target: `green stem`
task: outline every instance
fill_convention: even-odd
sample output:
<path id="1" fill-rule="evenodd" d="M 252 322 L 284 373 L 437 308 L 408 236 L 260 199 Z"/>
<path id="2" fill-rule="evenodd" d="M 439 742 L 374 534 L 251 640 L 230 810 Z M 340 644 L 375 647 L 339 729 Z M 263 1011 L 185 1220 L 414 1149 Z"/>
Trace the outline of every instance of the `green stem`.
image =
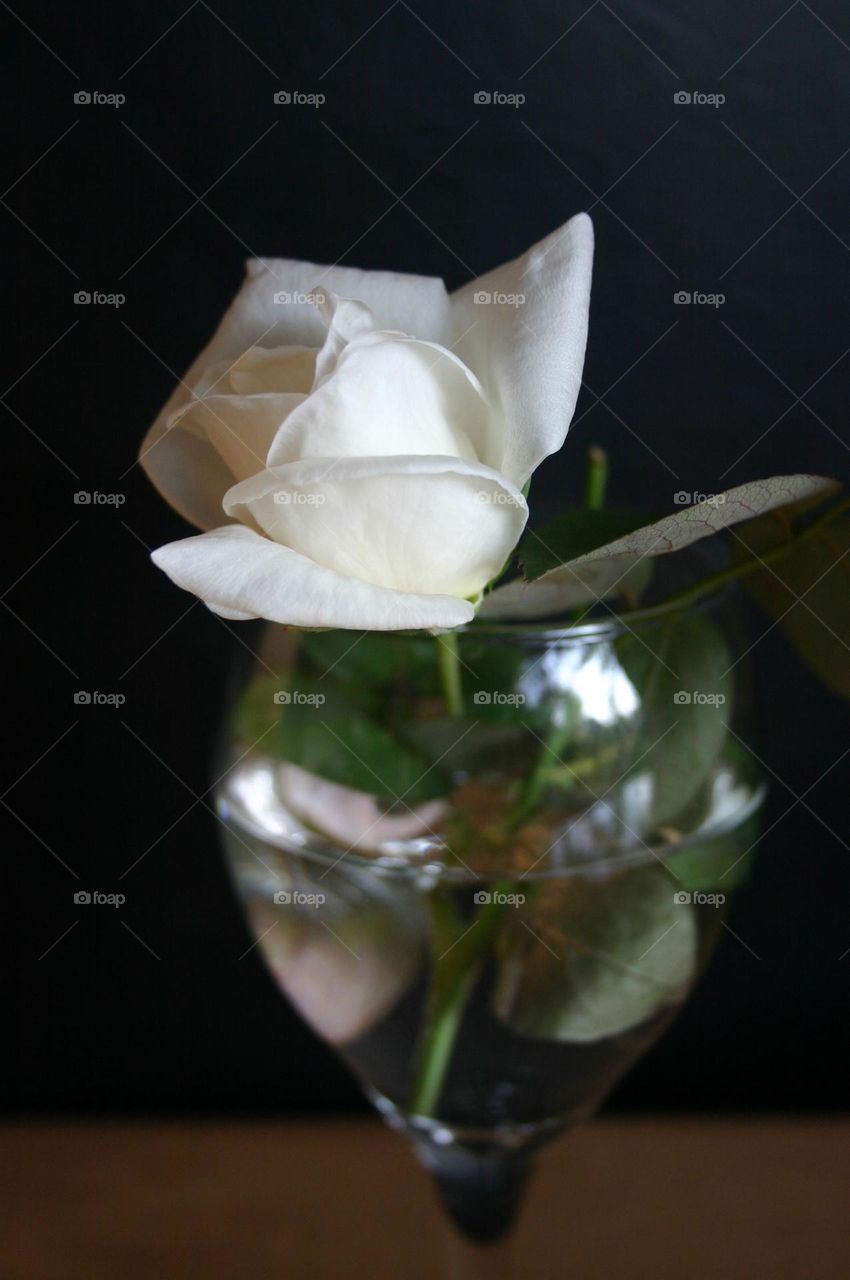
<path id="1" fill-rule="evenodd" d="M 513 881 L 502 880 L 486 891 L 488 900 L 477 904 L 472 920 L 458 914 L 449 889 L 437 887 L 426 896 L 431 918 L 431 981 L 426 1016 L 418 1053 L 418 1060 L 409 1103 L 412 1115 L 435 1117 L 466 1005 L 477 983 L 506 904 L 505 898 L 514 891 Z M 567 721 L 551 728 L 526 779 L 516 805 L 504 824 L 505 835 L 513 834 L 537 806 L 572 729 Z M 440 672 L 445 702 L 450 714 L 457 715 L 463 711 L 460 665 L 456 634 L 448 633 L 437 637 Z"/>
<path id="2" fill-rule="evenodd" d="M 418 1053 L 418 1063 L 410 1100 L 410 1109 L 415 1114 L 429 1116 L 434 1114 L 453 1050 L 464 1008 L 478 974 L 479 965 L 476 956 L 464 942 L 464 925 L 457 913 L 450 891 L 438 886 L 425 896 L 431 919 L 431 979 L 426 1018 Z M 441 685 L 446 709 L 452 717 L 461 717 L 464 709 L 460 658 L 457 633 L 447 632 L 435 637 Z"/>
<path id="3" fill-rule="evenodd" d="M 608 478 L 608 458 L 606 452 L 599 446 L 594 445 L 589 448 L 587 455 L 585 478 L 584 506 L 588 510 L 599 511 L 604 510 Z M 589 609 L 580 607 L 572 615 L 573 624 L 581 624 Z"/>
<path id="4" fill-rule="evenodd" d="M 454 982 L 437 996 L 437 976 L 435 972 L 427 1026 L 422 1044 L 419 1069 L 411 1096 L 410 1107 L 412 1114 L 429 1117 L 434 1116 L 453 1051 L 456 1037 L 466 1003 L 478 974 L 477 966 L 457 975 Z"/>
<path id="5" fill-rule="evenodd" d="M 507 901 L 503 900 L 515 889 L 512 880 L 502 880 L 486 891 L 488 900 L 477 904 L 472 920 L 458 914 L 450 889 L 436 887 L 426 897 L 431 919 L 431 981 L 426 1016 L 418 1053 L 418 1060 L 409 1103 L 412 1115 L 435 1117 L 466 1005 L 478 980 Z M 539 803 L 560 752 L 571 734 L 568 722 L 552 727 L 524 784 L 516 806 L 503 825 L 506 835 L 515 832 Z M 460 715 L 463 709 L 460 664 L 456 633 L 447 633 L 437 637 L 439 664 L 445 703 L 451 715 Z"/>
<path id="6" fill-rule="evenodd" d="M 463 714 L 463 699 L 460 658 L 457 633 L 447 632 L 436 637 L 438 660 L 442 689 L 447 711 L 453 716 L 458 717 Z"/>
<path id="7" fill-rule="evenodd" d="M 516 806 L 507 820 L 505 829 L 509 833 L 514 833 L 535 809 L 549 780 L 553 768 L 562 762 L 559 754 L 569 740 L 571 727 L 567 722 L 551 728 L 545 740 L 541 742 L 541 747 L 535 763 L 524 784 Z"/>
<path id="8" fill-rule="evenodd" d="M 608 477 L 608 460 L 606 452 L 600 446 L 593 446 L 588 450 L 585 480 L 584 507 L 590 510 L 604 510 Z"/>
<path id="9" fill-rule="evenodd" d="M 412 1108 L 416 1114 L 429 1115 L 437 1105 L 463 1011 L 480 973 L 481 966 L 506 905 L 505 896 L 513 892 L 516 886 L 509 879 L 496 883 L 490 894 L 490 900 L 479 907 L 472 926 L 456 940 L 455 946 L 459 953 L 454 964 L 450 962 L 448 980 L 443 984 L 438 979 L 440 959 L 436 965 L 428 1032 L 424 1043 L 428 1046 L 413 1097 Z M 513 834 L 535 810 L 548 783 L 554 766 L 561 763 L 559 754 L 570 737 L 571 725 L 564 723 L 552 727 L 541 746 L 535 764 L 525 782 L 516 805 L 504 824 L 505 833 Z M 438 923 L 434 935 L 446 936 Z M 450 960 L 450 949 L 442 959 Z"/>
<path id="10" fill-rule="evenodd" d="M 410 1098 L 410 1111 L 416 1115 L 434 1118 L 466 1004 L 475 986 L 506 903 L 497 899 L 512 892 L 512 881 L 501 881 L 487 891 L 489 900 L 477 906 L 474 916 L 469 922 L 458 914 L 448 890 L 435 889 L 427 898 L 431 914 L 433 958 L 432 978 L 426 1022 L 420 1047 L 417 1071 Z"/>
<path id="11" fill-rule="evenodd" d="M 458 914 L 449 890 L 437 888 L 426 896 L 431 916 L 432 973 L 426 1020 L 420 1045 L 418 1065 L 410 1101 L 411 1113 L 421 1116 L 435 1116 L 465 1007 L 478 979 L 506 904 L 505 897 L 515 891 L 513 880 L 501 880 L 487 891 L 488 900 L 478 905 L 471 922 Z M 561 751 L 570 737 L 570 725 L 565 723 L 553 727 L 541 745 L 537 760 L 526 780 L 516 806 L 503 825 L 507 835 L 515 832 L 537 806 Z"/>

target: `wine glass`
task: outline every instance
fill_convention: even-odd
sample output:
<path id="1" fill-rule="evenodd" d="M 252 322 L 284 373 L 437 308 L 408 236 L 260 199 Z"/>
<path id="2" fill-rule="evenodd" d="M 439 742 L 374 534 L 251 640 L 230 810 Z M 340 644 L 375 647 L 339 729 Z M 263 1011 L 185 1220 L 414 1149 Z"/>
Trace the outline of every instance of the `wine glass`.
<path id="1" fill-rule="evenodd" d="M 343 1057 L 386 1122 L 406 1134 L 456 1227 L 469 1241 L 498 1243 L 508 1234 L 539 1148 L 595 1111 L 620 1076 L 661 1035 L 693 988 L 720 932 L 732 893 L 751 863 L 764 787 L 746 745 L 749 702 L 733 597 L 720 593 L 696 604 L 670 604 L 567 626 L 473 625 L 448 637 L 344 632 L 296 633 L 269 626 L 227 723 L 225 771 L 216 792 L 227 855 L 251 930 L 279 988 L 313 1029 Z"/>

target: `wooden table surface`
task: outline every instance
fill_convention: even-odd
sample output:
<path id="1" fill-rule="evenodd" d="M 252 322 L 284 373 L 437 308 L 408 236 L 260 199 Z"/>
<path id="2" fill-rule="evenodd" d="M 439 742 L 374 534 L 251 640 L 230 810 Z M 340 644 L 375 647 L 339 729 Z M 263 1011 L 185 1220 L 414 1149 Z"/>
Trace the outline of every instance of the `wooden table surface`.
<path id="1" fill-rule="evenodd" d="M 431 1190 L 400 1138 L 372 1122 L 336 1123 L 17 1125 L 0 1129 L 4 1178 L 0 1275 L 4 1280 L 315 1280 L 367 1277 L 371 1280 L 415 1280 L 446 1275 L 445 1235 Z M 848 1280 L 850 1265 L 850 1119 L 664 1119 L 599 1120 L 560 1140 L 542 1160 L 517 1234 L 518 1277 L 588 1280 Z"/>

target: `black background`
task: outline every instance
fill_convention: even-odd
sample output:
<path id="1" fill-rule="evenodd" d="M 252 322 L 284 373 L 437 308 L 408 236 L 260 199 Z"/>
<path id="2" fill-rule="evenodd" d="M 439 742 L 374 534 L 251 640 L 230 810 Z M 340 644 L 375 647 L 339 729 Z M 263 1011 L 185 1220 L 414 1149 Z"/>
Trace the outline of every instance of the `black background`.
<path id="1" fill-rule="evenodd" d="M 317 1111 L 363 1105 L 343 1069 L 283 1004 L 259 962 L 228 889 L 206 791 L 226 666 L 241 640 L 149 565 L 146 549 L 188 532 L 132 464 L 142 433 L 240 285 L 243 258 L 256 253 L 443 275 L 450 288 L 516 254 L 583 207 L 595 218 L 597 254 L 585 388 L 565 451 L 545 464 L 535 490 L 560 503 L 577 495 L 583 448 L 597 440 L 612 452 L 614 500 L 670 508 L 676 490 L 714 491 L 777 471 L 813 470 L 846 478 L 850 322 L 850 16 L 842 3 L 553 3 L 273 3 L 98 3 L 0 10 L 7 62 L 3 132 L 4 444 L 21 464 L 21 479 L 7 478 L 7 706 L 8 837 L 11 998 L 20 1005 L 7 1107 L 27 1113 Z M 760 866 L 711 971 L 680 1021 L 617 1092 L 624 1106 L 834 1106 L 846 1101 L 847 1048 L 838 1031 L 846 1012 L 850 948 L 846 710 L 820 690 L 772 630 L 755 647 L 762 725 L 761 754 L 774 779 Z M 74 907 L 78 887 L 126 893 L 121 911 Z M 124 693 L 123 708 L 74 706 L 78 688 Z M 74 306 L 77 289 L 125 293 L 121 308 Z M 278 89 L 326 94 L 321 108 L 274 105 Z M 725 294 L 722 307 L 674 305 L 676 289 Z M 74 506 L 76 490 L 125 494 L 124 506 Z M 79 89 L 127 95 L 124 106 L 74 105 Z M 526 94 L 521 107 L 475 105 L 478 90 Z M 678 91 L 726 94 L 722 106 L 673 103 Z"/>

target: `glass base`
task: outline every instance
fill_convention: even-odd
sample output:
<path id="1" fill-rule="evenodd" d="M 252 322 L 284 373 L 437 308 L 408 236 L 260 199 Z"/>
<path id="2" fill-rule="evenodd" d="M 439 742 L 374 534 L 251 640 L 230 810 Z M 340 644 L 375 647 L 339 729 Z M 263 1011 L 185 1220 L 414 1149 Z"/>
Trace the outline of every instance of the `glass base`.
<path id="1" fill-rule="evenodd" d="M 468 1130 L 421 1117 L 404 1115 L 389 1099 L 369 1089 L 372 1101 L 387 1123 L 407 1137 L 421 1165 L 432 1177 L 441 1202 L 458 1231 L 466 1238 L 479 1244 L 496 1244 L 505 1238 L 514 1225 L 534 1163 L 536 1152 L 569 1126 L 563 1118 L 532 1125 L 505 1126 L 497 1130 Z"/>
<path id="2" fill-rule="evenodd" d="M 457 1146 L 443 1150 L 430 1169 L 443 1206 L 458 1229 L 465 1237 L 479 1243 L 496 1243 L 505 1237 L 513 1227 L 531 1171 L 531 1160 L 528 1152 L 516 1152 L 510 1155 L 491 1149 L 478 1152 Z M 417 1155 L 427 1168 L 432 1154 L 424 1151 L 417 1145 Z"/>

